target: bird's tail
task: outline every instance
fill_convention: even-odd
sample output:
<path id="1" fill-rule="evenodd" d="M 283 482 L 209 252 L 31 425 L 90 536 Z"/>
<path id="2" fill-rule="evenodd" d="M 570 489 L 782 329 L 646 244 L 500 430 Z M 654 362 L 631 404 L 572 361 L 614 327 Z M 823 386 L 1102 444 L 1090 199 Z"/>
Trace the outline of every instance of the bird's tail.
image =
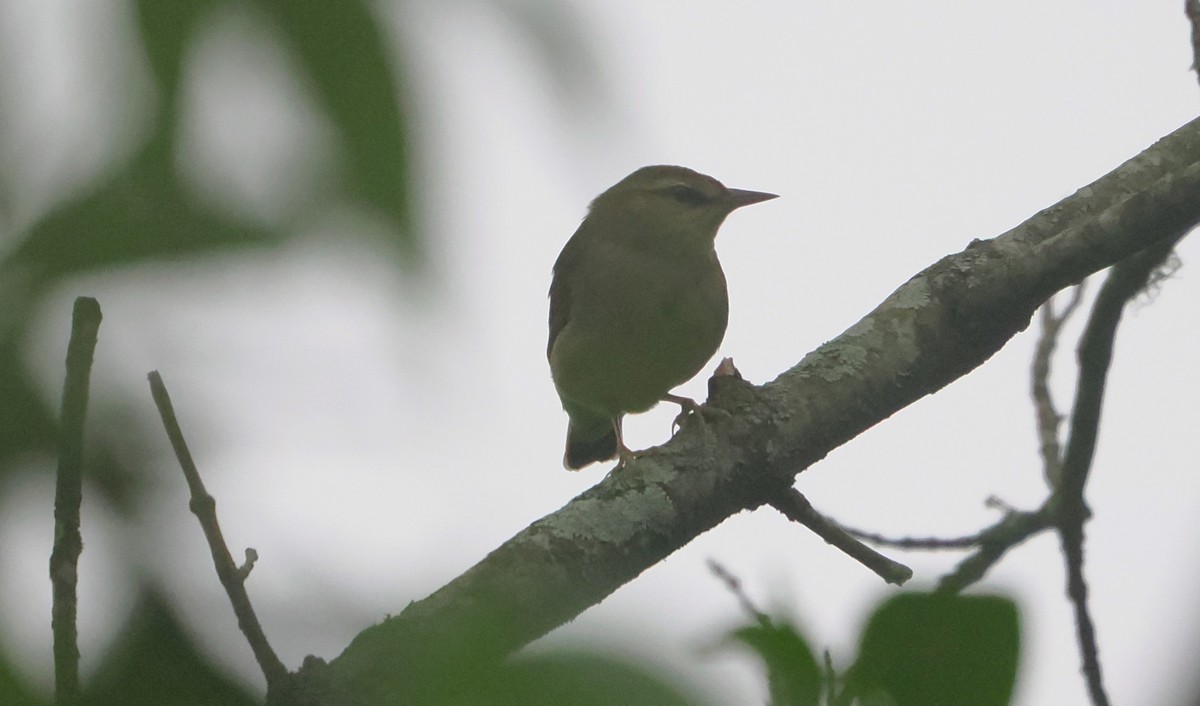
<path id="1" fill-rule="evenodd" d="M 583 419 L 576 416 L 571 418 L 568 425 L 566 447 L 563 460 L 564 467 L 569 470 L 578 470 L 594 462 L 604 461 L 614 458 L 617 454 L 617 438 L 613 420 L 601 417 L 590 417 Z"/>

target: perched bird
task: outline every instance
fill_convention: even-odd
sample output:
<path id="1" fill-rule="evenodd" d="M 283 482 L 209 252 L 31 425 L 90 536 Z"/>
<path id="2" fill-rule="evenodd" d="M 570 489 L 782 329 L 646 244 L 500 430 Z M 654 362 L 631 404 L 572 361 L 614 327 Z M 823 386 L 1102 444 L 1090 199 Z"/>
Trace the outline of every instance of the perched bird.
<path id="1" fill-rule="evenodd" d="M 680 166 L 646 166 L 634 172 L 598 196 L 555 262 L 550 293 L 548 357 L 553 380 L 569 420 L 564 465 L 570 471 L 620 455 L 620 466 L 635 455 L 623 443 L 620 424 L 624 414 L 642 412 L 665 400 L 693 409 L 695 402 L 671 394 L 672 389 L 694 376 L 716 351 L 725 333 L 729 309 L 726 282 L 714 249 L 715 234 L 729 213 L 740 207 L 776 198 L 775 194 L 727 188 L 714 178 Z"/>

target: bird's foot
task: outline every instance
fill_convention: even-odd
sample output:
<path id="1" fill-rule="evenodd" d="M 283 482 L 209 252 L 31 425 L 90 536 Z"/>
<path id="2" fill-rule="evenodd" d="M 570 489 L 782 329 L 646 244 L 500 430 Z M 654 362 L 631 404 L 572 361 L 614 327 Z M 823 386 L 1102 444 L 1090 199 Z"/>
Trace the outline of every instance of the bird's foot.
<path id="1" fill-rule="evenodd" d="M 619 439 L 619 443 L 617 455 L 618 459 L 617 463 L 610 472 L 620 471 L 629 463 L 641 456 L 643 452 L 636 451 L 632 450 L 625 446 L 622 439 Z"/>

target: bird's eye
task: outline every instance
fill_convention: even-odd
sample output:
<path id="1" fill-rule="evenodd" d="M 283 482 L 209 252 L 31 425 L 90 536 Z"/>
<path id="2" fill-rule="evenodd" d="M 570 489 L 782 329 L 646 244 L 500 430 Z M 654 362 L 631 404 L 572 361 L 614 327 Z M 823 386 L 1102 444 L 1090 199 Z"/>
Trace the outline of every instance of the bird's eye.
<path id="1" fill-rule="evenodd" d="M 666 193 L 673 199 L 679 203 L 691 206 L 697 205 L 703 203 L 708 200 L 706 196 L 700 192 L 686 185 L 676 185 L 666 189 Z"/>

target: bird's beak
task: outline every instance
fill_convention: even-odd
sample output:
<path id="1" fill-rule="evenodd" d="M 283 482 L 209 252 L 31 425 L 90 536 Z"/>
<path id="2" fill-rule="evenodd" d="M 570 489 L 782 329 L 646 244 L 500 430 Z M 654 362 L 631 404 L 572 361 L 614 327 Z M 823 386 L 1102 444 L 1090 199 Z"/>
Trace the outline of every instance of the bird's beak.
<path id="1" fill-rule="evenodd" d="M 736 189 L 727 189 L 728 194 L 727 199 L 734 209 L 776 198 L 778 195 L 770 193 Z"/>

